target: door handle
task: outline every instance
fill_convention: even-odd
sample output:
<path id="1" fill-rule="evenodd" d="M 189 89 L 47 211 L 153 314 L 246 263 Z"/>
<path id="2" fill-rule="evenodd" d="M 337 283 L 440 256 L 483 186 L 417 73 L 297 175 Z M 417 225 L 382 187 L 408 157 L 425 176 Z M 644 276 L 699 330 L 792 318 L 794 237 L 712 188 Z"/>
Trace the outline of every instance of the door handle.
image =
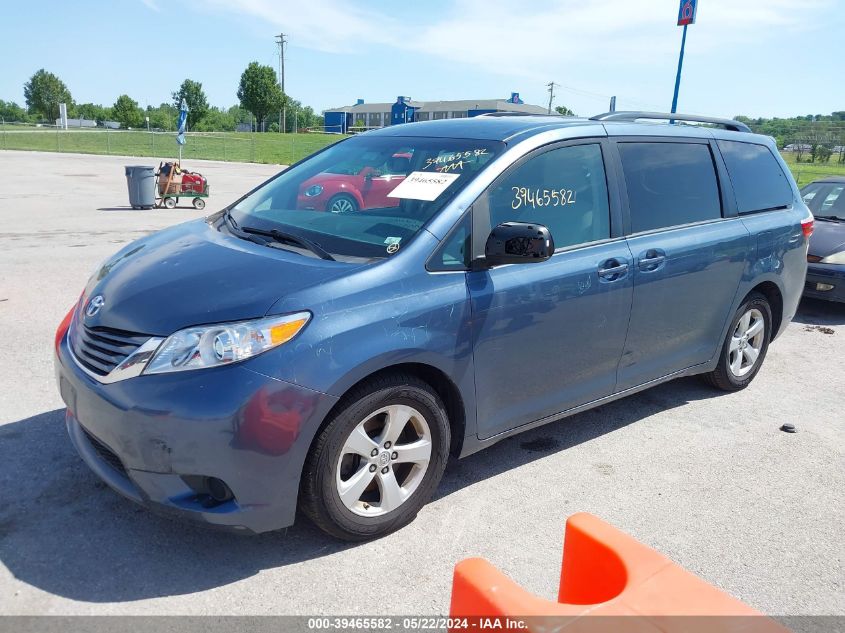
<path id="1" fill-rule="evenodd" d="M 622 263 L 616 260 L 611 259 L 601 264 L 598 270 L 598 274 L 601 279 L 607 281 L 615 281 L 624 277 L 627 272 L 629 267 L 627 263 Z"/>
<path id="2" fill-rule="evenodd" d="M 664 251 L 657 249 L 649 249 L 638 259 L 638 266 L 640 270 L 647 272 L 656 271 L 665 262 L 666 256 Z"/>

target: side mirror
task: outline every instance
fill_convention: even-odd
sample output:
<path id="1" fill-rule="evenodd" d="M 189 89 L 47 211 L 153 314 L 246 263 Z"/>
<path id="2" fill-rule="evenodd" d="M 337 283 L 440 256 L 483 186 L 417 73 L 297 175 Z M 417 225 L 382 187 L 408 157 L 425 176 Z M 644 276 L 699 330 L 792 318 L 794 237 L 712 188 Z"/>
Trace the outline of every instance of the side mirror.
<path id="1" fill-rule="evenodd" d="M 506 222 L 495 227 L 491 232 L 487 240 L 485 250 L 485 263 L 489 266 L 494 266 L 507 264 L 536 263 L 548 260 L 553 255 L 555 248 L 553 239 L 549 230 L 546 226 L 540 224 L 517 222 Z"/>

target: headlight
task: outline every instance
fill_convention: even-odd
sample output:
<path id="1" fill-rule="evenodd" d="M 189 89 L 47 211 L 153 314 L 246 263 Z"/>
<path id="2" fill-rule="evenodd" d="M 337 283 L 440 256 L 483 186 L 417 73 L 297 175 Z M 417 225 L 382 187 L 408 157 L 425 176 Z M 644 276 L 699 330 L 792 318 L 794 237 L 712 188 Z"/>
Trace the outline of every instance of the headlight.
<path id="1" fill-rule="evenodd" d="M 307 311 L 294 314 L 247 321 L 206 326 L 186 328 L 171 335 L 163 342 L 144 370 L 144 374 L 163 373 L 213 367 L 241 361 L 255 356 L 289 341 L 306 325 L 311 315 Z"/>
<path id="2" fill-rule="evenodd" d="M 845 251 L 840 251 L 840 252 L 832 254 L 820 260 L 820 263 L 831 264 L 845 264 Z"/>
<path id="3" fill-rule="evenodd" d="M 323 186 L 319 185 L 313 185 L 304 191 L 304 195 L 308 197 L 314 197 L 320 195 L 323 191 Z"/>

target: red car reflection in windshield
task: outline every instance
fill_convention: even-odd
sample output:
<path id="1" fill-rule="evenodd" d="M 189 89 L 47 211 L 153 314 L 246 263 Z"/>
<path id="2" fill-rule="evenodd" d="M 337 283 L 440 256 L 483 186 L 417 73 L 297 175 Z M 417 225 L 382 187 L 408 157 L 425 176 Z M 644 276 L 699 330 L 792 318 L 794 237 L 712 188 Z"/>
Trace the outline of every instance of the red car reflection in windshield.
<path id="1" fill-rule="evenodd" d="M 367 165 L 362 167 L 353 174 L 324 172 L 303 182 L 299 189 L 296 208 L 337 213 L 352 213 L 369 209 L 395 207 L 399 205 L 399 198 L 389 198 L 388 194 L 402 182 L 410 169 L 411 153 L 399 153 L 394 155 L 379 168 Z"/>

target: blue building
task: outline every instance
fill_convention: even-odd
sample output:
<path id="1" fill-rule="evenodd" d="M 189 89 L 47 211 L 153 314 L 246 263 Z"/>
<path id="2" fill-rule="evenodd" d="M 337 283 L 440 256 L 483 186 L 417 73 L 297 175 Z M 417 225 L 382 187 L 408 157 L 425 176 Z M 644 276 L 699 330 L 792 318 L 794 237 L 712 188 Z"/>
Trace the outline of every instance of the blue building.
<path id="1" fill-rule="evenodd" d="M 363 99 L 359 99 L 356 104 L 324 111 L 326 132 L 345 133 L 383 127 L 408 122 L 471 117 L 494 112 L 522 112 L 534 114 L 547 114 L 547 108 L 523 103 L 518 93 L 512 93 L 509 99 L 485 99 L 445 101 L 414 101 L 409 97 L 399 96 L 395 103 L 365 103 Z"/>

